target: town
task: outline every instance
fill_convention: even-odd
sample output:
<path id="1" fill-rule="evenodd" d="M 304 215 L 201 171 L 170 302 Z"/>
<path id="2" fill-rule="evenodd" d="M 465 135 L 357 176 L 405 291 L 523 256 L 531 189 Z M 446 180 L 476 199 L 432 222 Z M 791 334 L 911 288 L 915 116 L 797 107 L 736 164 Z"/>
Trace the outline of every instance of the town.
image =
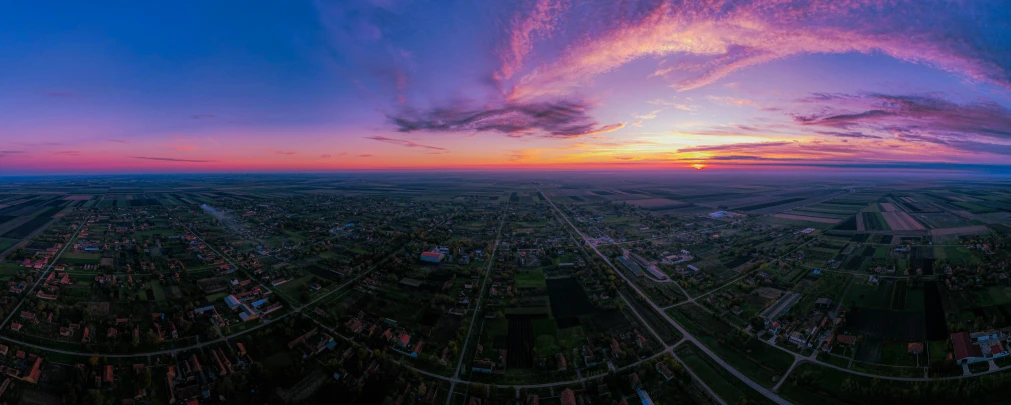
<path id="1" fill-rule="evenodd" d="M 495 404 L 771 403 L 785 398 L 794 403 L 877 401 L 902 395 L 914 381 L 948 399 L 988 395 L 971 392 L 968 383 L 999 387 L 1011 369 L 1011 289 L 1007 269 L 1011 191 L 997 186 L 894 191 L 887 184 L 801 185 L 792 190 L 720 184 L 675 191 L 647 184 L 486 181 L 471 185 L 434 181 L 388 186 L 397 179 L 375 178 L 318 188 L 312 176 L 243 192 L 228 191 L 231 179 L 179 179 L 134 183 L 128 192 L 113 192 L 106 180 L 67 180 L 36 191 L 13 182 L 0 187 L 0 275 L 7 284 L 0 335 L 0 400 L 9 403 L 126 403 L 149 404 L 304 403 L 339 397 L 352 403 Z"/>

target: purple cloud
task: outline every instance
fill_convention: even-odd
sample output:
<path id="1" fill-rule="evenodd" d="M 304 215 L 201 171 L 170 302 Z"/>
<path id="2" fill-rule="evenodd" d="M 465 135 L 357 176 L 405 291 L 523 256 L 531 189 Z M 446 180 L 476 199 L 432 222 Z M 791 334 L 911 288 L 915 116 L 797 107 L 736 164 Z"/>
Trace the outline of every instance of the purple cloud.
<path id="1" fill-rule="evenodd" d="M 415 148 L 413 147 L 442 151 L 446 151 L 447 149 L 440 147 L 428 145 L 420 144 L 412 141 L 387 137 L 383 136 L 371 136 L 365 138 L 368 139 L 375 140 L 381 142 L 389 143 L 402 146 Z"/>
<path id="2" fill-rule="evenodd" d="M 556 101 L 554 102 L 519 103 L 507 103 L 503 106 L 487 108 L 469 106 L 462 103 L 426 111 L 408 111 L 398 115 L 389 117 L 399 131 L 407 133 L 416 131 L 435 132 L 498 132 L 513 137 L 532 135 L 539 135 L 555 138 L 574 138 L 582 136 L 614 131 L 622 128 L 627 124 L 619 123 L 601 126 L 587 112 L 590 106 L 585 103 L 569 101 Z"/>
<path id="3" fill-rule="evenodd" d="M 794 115 L 794 120 L 804 126 L 816 126 L 844 129 L 848 132 L 826 131 L 815 131 L 822 134 L 854 138 L 884 138 L 880 135 L 871 135 L 866 132 L 891 136 L 900 141 L 936 143 L 971 152 L 986 152 L 1003 154 L 1011 140 L 1011 110 L 994 102 L 980 99 L 964 104 L 955 103 L 936 95 L 890 95 L 873 93 L 863 95 L 821 94 L 805 99 L 807 103 L 814 105 L 818 112 Z"/>
<path id="4" fill-rule="evenodd" d="M 215 160 L 205 160 L 183 159 L 172 158 L 160 157 L 151 157 L 139 156 L 135 156 L 131 158 L 138 159 L 173 162 L 196 163 L 204 163 L 215 162 Z"/>

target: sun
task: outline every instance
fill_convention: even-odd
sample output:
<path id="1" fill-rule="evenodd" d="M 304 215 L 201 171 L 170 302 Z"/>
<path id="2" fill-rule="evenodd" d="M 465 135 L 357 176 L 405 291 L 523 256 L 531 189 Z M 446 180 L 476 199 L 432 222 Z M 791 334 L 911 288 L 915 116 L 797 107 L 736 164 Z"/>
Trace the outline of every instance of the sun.
<path id="1" fill-rule="evenodd" d="M 697 170 L 703 170 L 701 169 L 705 168 L 705 164 L 699 163 L 697 163 L 690 166 L 694 168 Z"/>

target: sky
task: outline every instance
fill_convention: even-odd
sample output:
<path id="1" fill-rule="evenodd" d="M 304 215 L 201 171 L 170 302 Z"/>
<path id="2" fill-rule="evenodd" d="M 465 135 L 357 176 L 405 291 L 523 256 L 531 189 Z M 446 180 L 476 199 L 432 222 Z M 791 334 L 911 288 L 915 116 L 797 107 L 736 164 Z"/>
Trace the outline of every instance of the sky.
<path id="1" fill-rule="evenodd" d="M 0 175 L 47 174 L 368 170 L 525 169 L 831 170 L 867 167 L 899 170 L 966 165 L 1009 165 L 1011 158 L 1011 10 L 1003 0 L 834 0 L 830 1 L 648 0 L 595 1 L 551 0 L 483 1 L 390 0 L 246 1 L 204 2 L 14 2 L 0 6 Z"/>

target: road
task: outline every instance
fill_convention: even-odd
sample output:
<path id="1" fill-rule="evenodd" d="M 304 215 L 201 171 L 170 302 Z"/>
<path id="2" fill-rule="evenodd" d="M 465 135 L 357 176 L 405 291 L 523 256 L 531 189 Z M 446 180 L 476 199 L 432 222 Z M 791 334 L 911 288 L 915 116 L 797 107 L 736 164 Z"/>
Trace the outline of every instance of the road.
<path id="1" fill-rule="evenodd" d="M 720 358 L 664 312 L 664 308 L 659 307 L 607 259 L 572 223 L 550 199 L 545 199 L 561 219 L 583 239 L 583 243 L 588 246 L 663 318 L 683 335 L 684 339 L 651 356 L 619 368 L 618 372 L 629 369 L 668 353 L 680 361 L 674 351 L 677 346 L 686 342 L 693 342 L 698 349 L 713 359 L 715 363 L 753 389 L 777 404 L 790 404 L 775 393 L 798 364 L 808 362 L 855 375 L 885 380 L 904 381 L 954 380 L 1010 370 L 1011 366 L 996 368 L 970 375 L 934 378 L 920 377 L 896 377 L 879 375 L 852 370 L 817 360 L 815 355 L 803 356 L 769 342 L 761 341 L 794 356 L 794 362 L 773 390 L 766 389 L 738 371 Z M 22 341 L 5 336 L 0 336 L 2 340 L 44 351 L 77 356 L 91 356 L 97 354 L 111 358 L 167 355 L 215 344 L 258 330 L 317 303 L 342 290 L 373 271 L 392 256 L 391 254 L 365 271 L 338 287 L 303 305 L 293 307 L 291 311 L 268 320 L 264 319 L 262 323 L 240 332 L 184 347 L 146 352 L 124 354 L 81 352 L 51 348 Z M 57 254 L 25 296 L 0 324 L 0 328 L 6 325 L 49 272 L 87 222 L 89 215 L 77 229 L 68 242 Z M 501 233 L 506 216 L 503 212 L 498 229 L 494 246 L 475 307 L 475 315 L 469 327 L 463 350 L 467 348 L 472 331 L 498 246 L 501 242 Z M 452 383 L 449 398 L 458 383 L 469 384 L 470 381 L 459 378 L 465 352 L 461 354 L 454 375 L 450 377 L 432 373 L 394 360 L 398 364 L 417 373 Z M 514 385 L 495 385 L 501 388 L 532 389 L 571 385 L 605 377 L 607 373 L 586 377 L 581 377 L 575 380 L 538 384 Z M 719 403 L 725 403 L 694 372 L 681 362 L 688 374 Z M 672 306 L 677 306 L 711 294 L 747 276 L 746 274 L 715 289 L 695 297 L 684 294 L 690 300 Z M 196 238 L 237 268 L 245 269 L 236 265 L 231 257 L 224 255 L 191 230 Z M 663 342 L 650 324 L 646 322 L 633 306 L 627 305 L 659 342 Z M 310 317 L 322 327 L 357 345 L 355 341 L 340 334 Z M 780 257 L 785 256 L 807 245 L 808 241 Z M 621 298 L 628 304 L 628 298 L 621 294 Z"/>
<path id="2" fill-rule="evenodd" d="M 92 214 L 89 213 L 57 254 L 53 258 L 45 268 L 44 272 L 39 277 L 29 290 L 24 293 L 25 294 L 22 299 L 11 311 L 0 325 L 0 331 L 8 323 L 13 316 L 19 312 L 19 309 L 36 288 L 42 282 L 63 253 L 71 246 L 79 233 L 87 224 Z"/>
<path id="3" fill-rule="evenodd" d="M 501 233 L 507 215 L 508 205 L 507 203 L 501 215 L 500 223 L 496 232 L 496 239 L 490 255 L 478 296 L 474 306 L 474 310 L 465 340 L 461 347 L 461 351 L 453 378 L 454 380 L 458 379 L 461 367 L 469 344 L 469 340 L 474 326 L 476 322 L 487 283 L 501 239 Z M 457 381 L 452 381 L 447 398 L 447 405 L 450 403 Z"/>
<path id="4" fill-rule="evenodd" d="M 695 343 L 698 348 L 707 355 L 711 357 L 718 365 L 753 389 L 777 404 L 787 405 L 789 402 L 763 386 L 755 382 L 728 364 L 695 338 L 692 334 L 678 324 L 639 289 L 637 285 L 627 278 L 624 273 L 615 267 L 596 247 L 589 243 L 585 236 L 578 232 L 578 229 L 571 222 L 557 207 L 551 200 L 546 198 L 546 200 L 575 232 L 583 238 L 585 243 L 606 263 L 612 268 L 617 275 L 624 279 L 628 286 L 632 288 L 638 294 L 644 298 L 646 303 L 652 307 L 655 311 L 678 330 L 683 335 L 685 340 Z"/>
<path id="5" fill-rule="evenodd" d="M 98 354 L 111 358 L 117 358 L 164 355 L 177 353 L 218 343 L 252 332 L 293 314 L 301 312 L 301 310 L 327 298 L 332 294 L 342 290 L 373 271 L 396 253 L 398 249 L 370 268 L 354 277 L 340 286 L 329 291 L 304 305 L 293 307 L 292 311 L 274 317 L 270 319 L 263 319 L 262 323 L 239 332 L 212 340 L 172 349 L 124 354 L 82 352 L 51 348 L 23 341 L 6 336 L 0 335 L 0 339 L 9 342 L 40 350 L 69 355 L 83 356 L 87 357 Z M 221 253 L 195 232 L 189 231 L 210 249 L 237 268 L 242 269 L 242 267 L 235 265 L 231 258 Z M 27 294 L 8 316 L 0 326 L 2 328 L 18 310 L 28 296 Z M 53 259 L 46 269 L 46 274 L 59 257 L 71 243 L 68 243 Z M 87 222 L 89 215 L 69 240 L 72 241 Z M 45 272 L 32 288 L 33 290 L 44 277 Z M 440 226 L 444 221 L 432 226 Z"/>

